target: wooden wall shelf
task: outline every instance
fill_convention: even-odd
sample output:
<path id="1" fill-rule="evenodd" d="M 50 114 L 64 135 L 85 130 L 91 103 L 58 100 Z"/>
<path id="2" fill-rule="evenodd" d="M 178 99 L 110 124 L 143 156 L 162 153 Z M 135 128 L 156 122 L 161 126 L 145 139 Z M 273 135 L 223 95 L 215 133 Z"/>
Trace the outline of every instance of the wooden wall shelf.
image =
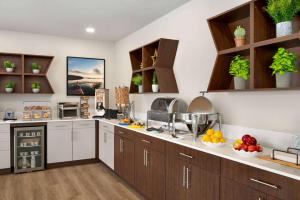
<path id="1" fill-rule="evenodd" d="M 53 94 L 53 90 L 47 78 L 47 73 L 52 61 L 54 57 L 53 56 L 31 55 L 24 54 L 6 53 L 0 53 L 0 93 L 12 94 L 5 92 L 5 84 L 10 81 L 13 81 L 16 85 L 13 93 L 26 93 L 35 94 L 32 92 L 31 85 L 34 82 L 39 82 L 41 86 L 40 93 L 36 94 Z M 9 60 L 15 63 L 16 65 L 14 72 L 10 73 L 6 72 L 3 66 L 3 61 Z M 32 74 L 31 64 L 35 62 L 39 64 L 41 67 L 39 74 Z"/>
<path id="2" fill-rule="evenodd" d="M 160 89 L 159 93 L 178 93 L 178 89 L 175 77 L 173 70 L 173 67 L 179 40 L 164 39 L 162 38 L 136 49 L 129 52 L 132 68 L 132 78 L 137 74 L 141 74 L 143 78 L 143 93 L 138 93 L 138 87 L 134 85 L 131 80 L 130 89 L 130 93 L 143 94 L 147 94 L 152 93 L 152 80 L 154 71 L 156 72 Z M 152 57 L 156 51 L 157 49 L 157 58 L 154 66 Z"/>
<path id="3" fill-rule="evenodd" d="M 268 91 L 296 90 L 300 89 L 300 73 L 294 73 L 292 79 L 292 83 L 290 88 L 276 88 L 275 76 L 272 76 L 272 71 L 269 67 L 272 63 L 272 58 L 280 46 L 296 54 L 299 68 L 300 64 L 300 14 L 294 19 L 293 24 L 294 33 L 292 35 L 276 38 L 276 25 L 264 9 L 267 4 L 267 0 L 253 0 L 249 2 L 218 15 L 209 19 L 208 22 L 214 41 L 218 53 L 212 74 L 207 91 L 210 92 L 226 92 L 249 91 Z M 233 77 L 228 72 L 231 60 L 237 55 L 244 56 L 250 60 L 250 77 L 247 89 L 243 90 L 235 90 L 234 87 Z M 235 47 L 233 32 L 238 25 L 243 26 L 246 30 L 246 45 L 239 47 Z"/>

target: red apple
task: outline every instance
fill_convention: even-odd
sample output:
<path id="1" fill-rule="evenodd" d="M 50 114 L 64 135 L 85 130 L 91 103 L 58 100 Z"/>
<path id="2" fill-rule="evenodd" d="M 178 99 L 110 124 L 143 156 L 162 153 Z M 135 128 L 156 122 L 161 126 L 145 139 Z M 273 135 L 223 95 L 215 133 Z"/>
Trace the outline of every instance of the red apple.
<path id="1" fill-rule="evenodd" d="M 244 135 L 242 138 L 242 140 L 245 144 L 250 145 L 256 145 L 257 144 L 257 140 L 253 137 L 249 135 Z"/>
<path id="2" fill-rule="evenodd" d="M 252 145 L 248 146 L 248 151 L 251 152 L 257 151 L 257 149 L 258 149 L 256 145 Z"/>
<path id="3" fill-rule="evenodd" d="M 246 151 L 248 151 L 248 145 L 244 144 L 241 144 L 241 145 L 240 149 Z"/>
<path id="4" fill-rule="evenodd" d="M 262 152 L 263 151 L 263 147 L 259 145 L 256 146 L 258 147 L 256 147 L 258 152 Z"/>
<path id="5" fill-rule="evenodd" d="M 244 135 L 242 138 L 242 140 L 244 144 L 247 144 L 247 142 L 249 139 L 250 137 L 251 139 L 251 136 L 247 134 L 248 135 Z"/>

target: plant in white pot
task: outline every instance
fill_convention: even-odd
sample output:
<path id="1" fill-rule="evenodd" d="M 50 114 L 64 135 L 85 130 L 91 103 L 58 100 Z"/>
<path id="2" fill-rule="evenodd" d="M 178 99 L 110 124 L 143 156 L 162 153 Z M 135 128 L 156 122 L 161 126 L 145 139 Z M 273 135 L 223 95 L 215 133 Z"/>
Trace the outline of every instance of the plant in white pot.
<path id="1" fill-rule="evenodd" d="M 155 71 L 153 72 L 152 85 L 152 91 L 156 93 L 159 91 L 159 88 L 157 76 Z"/>
<path id="2" fill-rule="evenodd" d="M 6 62 L 5 60 L 3 64 L 4 66 L 5 70 L 6 68 L 6 72 L 13 72 L 16 66 L 14 65 L 16 64 L 8 60 Z"/>
<path id="3" fill-rule="evenodd" d="M 250 73 L 250 61 L 247 59 L 239 55 L 236 55 L 231 62 L 229 70 L 229 74 L 233 76 L 234 76 L 234 83 L 235 89 L 246 89 L 247 81 L 249 79 Z"/>
<path id="4" fill-rule="evenodd" d="M 300 1 L 298 0 L 268 0 L 267 6 L 266 9 L 267 13 L 272 17 L 276 24 L 276 36 L 279 37 L 288 35 L 292 34 L 293 30 L 292 21 L 297 14 L 300 10 Z"/>
<path id="5" fill-rule="evenodd" d="M 32 92 L 35 93 L 39 93 L 40 91 L 40 87 L 41 87 L 39 82 L 34 82 L 31 84 L 32 90 Z"/>
<path id="6" fill-rule="evenodd" d="M 234 32 L 235 37 L 235 41 L 236 47 L 239 47 L 245 45 L 246 41 L 246 31 L 243 27 L 239 26 L 238 25 Z"/>
<path id="7" fill-rule="evenodd" d="M 41 66 L 40 65 L 36 63 L 32 63 L 31 67 L 32 65 L 32 70 L 33 74 L 39 74 L 40 72 Z"/>
<path id="8" fill-rule="evenodd" d="M 279 48 L 277 52 L 273 57 L 273 62 L 271 66 L 270 67 L 273 71 L 272 75 L 276 75 L 276 87 L 279 88 L 286 88 L 290 86 L 291 78 L 291 73 L 297 72 L 297 60 L 296 55 L 288 51 L 284 48 Z"/>
<path id="9" fill-rule="evenodd" d="M 15 87 L 15 83 L 11 81 L 10 81 L 6 83 L 5 86 L 5 91 L 8 93 L 12 93 L 13 92 Z"/>
<path id="10" fill-rule="evenodd" d="M 135 85 L 138 87 L 138 92 L 141 93 L 143 92 L 143 79 L 141 74 L 136 74 L 132 79 L 132 81 L 134 84 Z"/>

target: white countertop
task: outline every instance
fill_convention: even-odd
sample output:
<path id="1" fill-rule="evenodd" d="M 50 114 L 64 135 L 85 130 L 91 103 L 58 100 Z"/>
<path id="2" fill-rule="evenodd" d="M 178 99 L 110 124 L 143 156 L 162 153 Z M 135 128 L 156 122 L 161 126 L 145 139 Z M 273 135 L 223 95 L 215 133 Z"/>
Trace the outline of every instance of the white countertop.
<path id="1" fill-rule="evenodd" d="M 170 134 L 164 133 L 160 133 L 148 132 L 145 128 L 139 129 L 133 129 L 126 126 L 119 125 L 117 120 L 112 120 L 100 119 L 99 121 L 105 122 L 131 130 L 163 140 L 181 145 L 210 154 L 234 161 L 257 168 L 288 177 L 293 179 L 300 180 L 300 170 L 275 163 L 267 161 L 257 158 L 248 158 L 242 157 L 235 153 L 232 149 L 232 145 L 233 141 L 228 141 L 224 147 L 214 148 L 210 148 L 201 143 L 199 138 L 195 143 L 192 139 L 192 137 L 186 137 L 181 139 L 173 138 Z M 272 149 L 268 148 L 264 148 L 263 154 L 267 155 L 271 154 Z"/>
<path id="2" fill-rule="evenodd" d="M 55 118 L 51 118 L 53 119 L 43 120 L 12 120 L 6 121 L 0 120 L 0 125 L 3 124 L 9 124 L 26 123 L 41 123 L 56 122 L 71 121 L 75 121 L 92 120 L 96 120 L 92 118 L 87 119 L 77 118 L 63 119 Z"/>

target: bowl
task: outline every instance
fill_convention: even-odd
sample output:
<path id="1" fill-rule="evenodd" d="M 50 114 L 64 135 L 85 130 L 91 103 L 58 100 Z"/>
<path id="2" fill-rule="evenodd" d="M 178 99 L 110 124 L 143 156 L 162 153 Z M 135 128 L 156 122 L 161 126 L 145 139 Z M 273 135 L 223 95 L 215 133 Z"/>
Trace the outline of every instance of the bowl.
<path id="1" fill-rule="evenodd" d="M 222 142 L 219 143 L 205 142 L 201 139 L 201 142 L 206 146 L 210 148 L 219 148 L 224 146 L 226 142 L 222 143 Z"/>
<path id="2" fill-rule="evenodd" d="M 236 150 L 233 148 L 232 148 L 235 153 L 242 157 L 251 158 L 257 157 L 258 156 L 262 154 L 262 152 L 254 151 L 255 152 L 251 152 L 247 151 L 249 152 L 242 150 Z"/>

